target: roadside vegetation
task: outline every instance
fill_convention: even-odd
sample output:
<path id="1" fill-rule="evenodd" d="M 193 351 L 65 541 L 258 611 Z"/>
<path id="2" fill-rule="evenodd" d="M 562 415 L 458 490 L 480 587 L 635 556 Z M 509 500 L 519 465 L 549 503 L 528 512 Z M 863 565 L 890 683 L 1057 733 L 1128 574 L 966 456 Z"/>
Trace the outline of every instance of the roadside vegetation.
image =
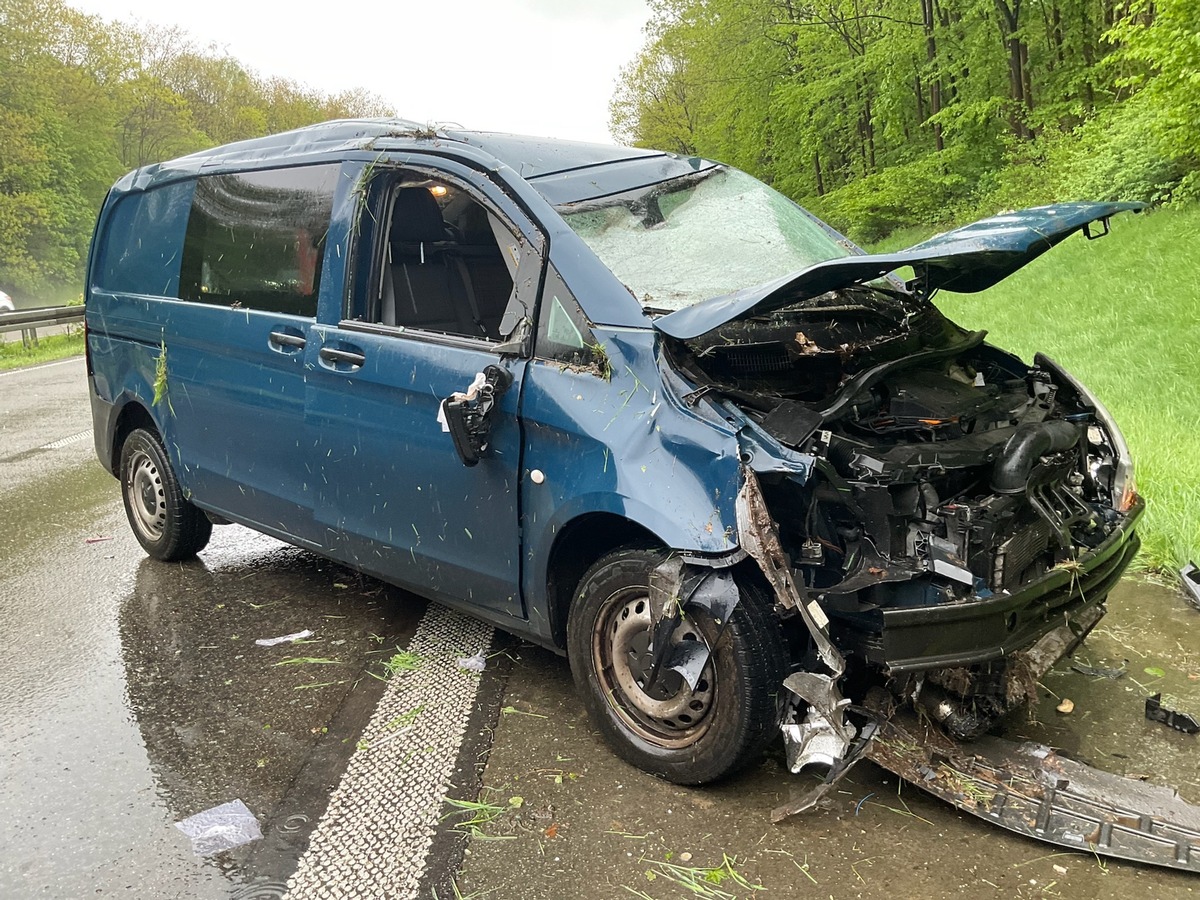
<path id="1" fill-rule="evenodd" d="M 989 329 L 989 339 L 1030 361 L 1038 350 L 1061 362 L 1093 390 L 1121 424 L 1134 455 L 1139 492 L 1148 499 L 1148 511 L 1141 527 L 1143 566 L 1171 573 L 1200 552 L 1200 356 L 1200 204 L 1112 218 L 1112 234 L 1093 242 L 1076 235 L 991 290 L 978 295 L 940 293 L 935 300 L 940 309 L 963 327 Z"/>
<path id="2" fill-rule="evenodd" d="M 329 95 L 294 82 L 257 74 L 217 47 L 199 47 L 182 30 L 107 20 L 78 11 L 62 0 L 0 0 L 0 247 L 0 288 L 23 304 L 55 305 L 78 292 L 88 243 L 100 204 L 113 181 L 131 169 L 224 143 L 283 131 L 334 118 L 395 114 L 381 99 L 360 89 Z"/>
<path id="3" fill-rule="evenodd" d="M 1194 78 L 1200 54 L 1200 0 L 1052 0 L 1024 5 L 1018 0 L 841 0 L 810 4 L 763 0 L 652 0 L 645 47 L 623 70 L 610 105 L 612 133 L 633 144 L 721 159 L 772 184 L 860 242 L 873 242 L 902 227 L 961 223 L 1004 209 L 1070 199 L 1133 199 L 1158 203 L 1200 198 L 1200 95 Z"/>
<path id="4" fill-rule="evenodd" d="M 84 334 L 81 329 L 70 334 L 41 337 L 36 345 L 24 346 L 18 334 L 10 334 L 5 342 L 0 344 L 0 371 L 19 368 L 84 354 Z"/>

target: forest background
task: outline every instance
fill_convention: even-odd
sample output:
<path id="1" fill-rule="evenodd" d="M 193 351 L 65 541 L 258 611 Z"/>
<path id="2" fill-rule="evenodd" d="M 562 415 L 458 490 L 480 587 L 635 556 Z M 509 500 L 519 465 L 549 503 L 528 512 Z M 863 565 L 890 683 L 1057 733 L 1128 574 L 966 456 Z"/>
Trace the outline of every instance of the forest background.
<path id="1" fill-rule="evenodd" d="M 216 47 L 197 47 L 184 31 L 109 21 L 77 11 L 59 0 L 0 0 L 0 287 L 23 305 L 53 305 L 79 297 L 88 243 L 100 204 L 116 178 L 136 167 L 235 140 L 278 132 L 333 118 L 396 114 L 382 99 L 364 90 L 329 95 L 289 80 L 259 76 Z"/>
<path id="2" fill-rule="evenodd" d="M 1160 204 L 1200 197 L 1200 0 L 694 0 L 650 0 L 653 11 L 643 52 L 623 72 L 610 110 L 613 135 L 624 142 L 718 159 L 753 173 L 862 242 L 875 242 L 897 229 L 959 223 L 1003 210 L 1062 200 L 1132 199 Z"/>

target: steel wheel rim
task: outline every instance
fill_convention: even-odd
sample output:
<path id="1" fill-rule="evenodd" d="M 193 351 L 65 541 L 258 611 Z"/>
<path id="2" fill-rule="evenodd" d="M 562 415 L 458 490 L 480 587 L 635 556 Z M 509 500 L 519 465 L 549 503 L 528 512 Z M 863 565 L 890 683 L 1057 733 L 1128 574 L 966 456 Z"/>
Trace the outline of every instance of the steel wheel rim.
<path id="1" fill-rule="evenodd" d="M 167 516 L 167 506 L 162 476 L 156 463 L 145 451 L 138 451 L 131 460 L 127 485 L 128 504 L 134 526 L 143 537 L 151 541 L 160 541 L 165 528 Z"/>
<path id="2" fill-rule="evenodd" d="M 664 673 L 652 697 L 642 690 L 651 624 L 649 599 L 643 587 L 635 587 L 615 594 L 604 604 L 593 635 L 592 650 L 601 688 L 620 721 L 639 737 L 664 749 L 680 749 L 694 744 L 711 726 L 717 695 L 717 685 L 711 659 L 705 666 L 693 692 L 676 672 Z M 705 635 L 686 616 L 673 637 L 706 641 Z"/>

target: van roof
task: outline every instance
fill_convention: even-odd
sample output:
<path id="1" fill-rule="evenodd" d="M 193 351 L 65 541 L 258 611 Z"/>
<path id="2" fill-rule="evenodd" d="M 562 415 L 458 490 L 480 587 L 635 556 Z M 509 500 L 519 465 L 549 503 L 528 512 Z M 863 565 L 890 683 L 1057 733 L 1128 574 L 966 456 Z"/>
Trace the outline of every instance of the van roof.
<path id="1" fill-rule="evenodd" d="M 390 149 L 398 144 L 452 142 L 469 145 L 494 157 L 529 181 L 586 167 L 674 156 L 658 151 L 594 143 L 427 125 L 399 118 L 374 118 L 331 121 L 269 136 L 251 139 L 205 150 L 139 170 L 153 182 L 170 173 L 213 171 L 256 163 L 288 160 L 350 150 Z"/>

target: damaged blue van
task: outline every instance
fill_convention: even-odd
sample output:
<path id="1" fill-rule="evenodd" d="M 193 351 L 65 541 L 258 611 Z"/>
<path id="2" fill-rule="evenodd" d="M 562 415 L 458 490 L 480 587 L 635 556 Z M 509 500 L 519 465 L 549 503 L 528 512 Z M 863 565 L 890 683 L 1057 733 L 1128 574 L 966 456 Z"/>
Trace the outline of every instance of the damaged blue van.
<path id="1" fill-rule="evenodd" d="M 782 732 L 791 768 L 844 765 L 869 732 L 863 706 L 869 692 L 920 705 L 952 735 L 969 740 L 1024 700 L 1036 675 L 1070 650 L 1103 614 L 1106 597 L 1139 547 L 1134 525 L 1143 509 L 1122 435 L 1097 397 L 1048 356 L 1024 361 L 947 320 L 931 301 L 938 290 L 983 291 L 1077 231 L 1098 238 L 1129 204 L 1064 204 L 999 215 L 893 254 L 870 255 L 752 176 L 715 162 L 646 150 L 426 127 L 400 120 L 339 121 L 204 152 L 130 172 L 113 187 L 98 218 L 86 280 L 87 365 L 98 457 L 120 483 L 131 528 L 149 556 L 172 561 L 199 553 L 216 525 L 237 522 L 483 619 L 568 656 L 583 704 L 618 754 L 645 770 L 679 783 L 709 783 L 751 763 Z"/>

